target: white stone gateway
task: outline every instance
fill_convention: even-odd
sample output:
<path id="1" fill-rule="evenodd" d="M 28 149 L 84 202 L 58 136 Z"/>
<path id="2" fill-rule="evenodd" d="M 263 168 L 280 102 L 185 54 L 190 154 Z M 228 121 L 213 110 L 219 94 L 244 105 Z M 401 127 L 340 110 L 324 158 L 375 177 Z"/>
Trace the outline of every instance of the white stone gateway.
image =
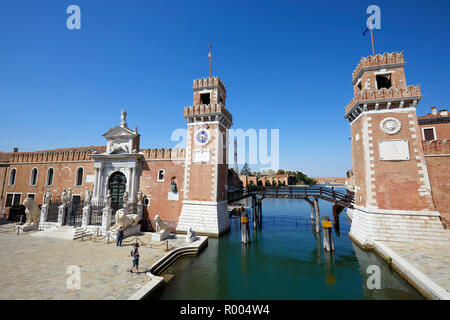
<path id="1" fill-rule="evenodd" d="M 156 231 L 153 235 L 152 233 L 152 240 L 157 241 L 162 241 L 167 239 L 170 238 L 170 230 L 168 227 L 168 225 L 163 222 L 159 216 L 160 215 L 156 215 L 155 218 L 155 227 Z"/>

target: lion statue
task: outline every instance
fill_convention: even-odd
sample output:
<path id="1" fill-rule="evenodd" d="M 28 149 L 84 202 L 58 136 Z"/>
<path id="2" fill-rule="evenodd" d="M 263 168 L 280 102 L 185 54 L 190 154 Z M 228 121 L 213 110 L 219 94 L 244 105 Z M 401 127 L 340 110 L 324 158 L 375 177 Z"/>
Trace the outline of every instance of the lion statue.
<path id="1" fill-rule="evenodd" d="M 37 224 L 39 224 L 40 218 L 40 210 L 38 204 L 35 202 L 33 198 L 28 197 L 24 200 L 23 204 L 25 207 L 26 221 L 24 225 L 25 226 L 31 226 Z"/>
<path id="2" fill-rule="evenodd" d="M 140 220 L 140 219 L 137 214 L 125 214 L 124 210 L 122 209 L 118 209 L 115 215 L 116 223 L 109 229 L 112 231 L 117 231 L 121 226 L 125 229 L 131 226 L 133 226 L 137 225 Z"/>
<path id="3" fill-rule="evenodd" d="M 156 215 L 155 218 L 155 222 L 156 226 L 155 231 L 160 234 L 165 232 L 166 229 L 168 229 L 168 225 L 163 222 L 159 216 L 160 215 Z"/>

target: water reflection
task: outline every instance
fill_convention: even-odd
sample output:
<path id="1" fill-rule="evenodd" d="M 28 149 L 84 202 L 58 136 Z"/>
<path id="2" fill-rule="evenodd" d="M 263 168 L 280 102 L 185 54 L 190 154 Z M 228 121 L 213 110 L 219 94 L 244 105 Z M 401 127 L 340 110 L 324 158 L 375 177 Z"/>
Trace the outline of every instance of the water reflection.
<path id="1" fill-rule="evenodd" d="M 197 257 L 184 257 L 166 271 L 176 276 L 166 286 L 160 298 L 165 299 L 422 299 L 420 295 L 373 252 L 366 252 L 354 245 L 348 237 L 350 227 L 345 211 L 340 214 L 339 229 L 333 228 L 335 235 L 339 230 L 341 237 L 335 237 L 335 253 L 327 253 L 323 251 L 321 234 L 316 234 L 314 227 L 310 222 L 310 206 L 302 200 L 264 199 L 264 230 L 250 230 L 253 237 L 248 245 L 241 245 L 239 219 L 232 220 L 230 233 L 218 239 L 210 238 L 208 247 Z M 369 290 L 365 284 L 369 276 L 366 268 L 371 265 L 379 265 L 381 272 L 381 290 Z M 299 223 L 292 220 L 275 220 L 270 216 L 288 216 L 303 217 L 307 223 Z M 328 203 L 320 201 L 322 214 L 332 214 L 331 207 Z"/>

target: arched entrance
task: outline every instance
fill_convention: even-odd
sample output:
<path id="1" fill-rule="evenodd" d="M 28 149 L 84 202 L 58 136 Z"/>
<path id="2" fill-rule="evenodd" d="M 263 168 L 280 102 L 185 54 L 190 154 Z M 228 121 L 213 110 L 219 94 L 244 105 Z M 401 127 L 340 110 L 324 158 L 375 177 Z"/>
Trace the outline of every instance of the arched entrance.
<path id="1" fill-rule="evenodd" d="M 123 195 L 126 189 L 126 178 L 124 174 L 120 172 L 114 172 L 110 177 L 108 185 L 108 188 L 111 192 L 111 204 L 113 211 L 114 212 L 119 209 L 123 207 Z"/>

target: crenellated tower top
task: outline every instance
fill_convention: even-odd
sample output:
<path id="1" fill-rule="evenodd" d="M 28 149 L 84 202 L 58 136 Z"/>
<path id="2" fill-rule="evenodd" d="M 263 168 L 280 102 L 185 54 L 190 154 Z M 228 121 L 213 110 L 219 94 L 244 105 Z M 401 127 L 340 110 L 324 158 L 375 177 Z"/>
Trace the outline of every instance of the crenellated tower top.
<path id="1" fill-rule="evenodd" d="M 363 57 L 354 71 L 352 77 L 352 82 L 354 89 L 354 96 L 345 109 L 345 118 L 352 122 L 363 112 L 379 111 L 385 109 L 390 109 L 416 107 L 418 103 L 422 98 L 420 85 L 415 86 L 411 85 L 407 85 L 404 71 L 405 61 L 403 52 L 395 52 L 391 53 L 378 54 L 375 56 Z"/>

